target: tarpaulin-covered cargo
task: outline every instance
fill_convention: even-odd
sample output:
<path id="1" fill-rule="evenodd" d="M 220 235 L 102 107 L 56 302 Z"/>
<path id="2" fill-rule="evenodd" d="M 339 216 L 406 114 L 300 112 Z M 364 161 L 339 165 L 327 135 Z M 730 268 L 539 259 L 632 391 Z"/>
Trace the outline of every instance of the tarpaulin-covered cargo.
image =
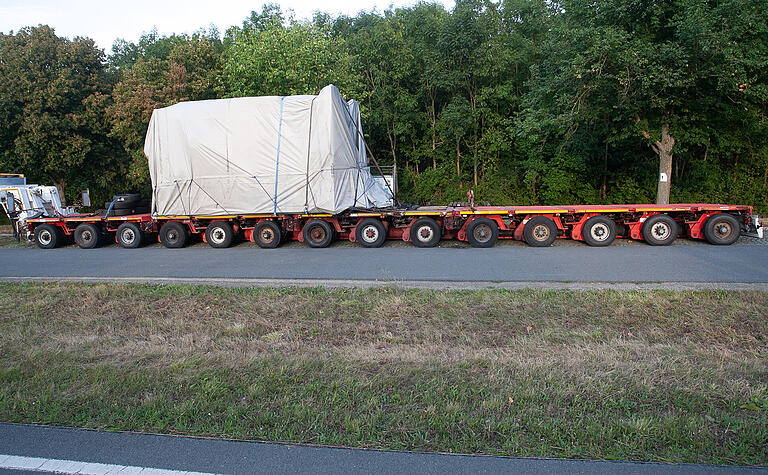
<path id="1" fill-rule="evenodd" d="M 208 216 L 259 213 L 339 213 L 351 208 L 378 208 L 392 206 L 392 194 L 371 176 L 360 126 L 359 105 L 354 101 L 345 101 L 335 86 L 329 84 L 318 95 L 253 97 L 184 102 L 154 111 L 148 128 L 144 151 L 148 159 L 153 191 L 152 213 L 163 216 Z"/>

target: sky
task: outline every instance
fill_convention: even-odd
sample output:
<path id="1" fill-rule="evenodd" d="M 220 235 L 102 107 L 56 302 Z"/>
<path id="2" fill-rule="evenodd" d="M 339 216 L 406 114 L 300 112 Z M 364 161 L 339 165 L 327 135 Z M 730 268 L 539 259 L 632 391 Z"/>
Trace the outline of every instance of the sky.
<path id="1" fill-rule="evenodd" d="M 135 42 L 144 33 L 156 28 L 159 34 L 189 33 L 215 25 L 222 34 L 229 26 L 238 25 L 254 10 L 260 11 L 264 1 L 224 0 L 126 0 L 120 1 L 104 0 L 0 0 L 0 31 L 4 33 L 14 32 L 25 26 L 48 25 L 54 28 L 57 35 L 72 38 L 76 36 L 90 37 L 109 54 L 114 39 L 120 38 Z M 375 8 L 379 13 L 392 5 L 396 7 L 412 5 L 417 0 L 325 0 L 321 2 L 301 0 L 272 0 L 279 3 L 283 11 L 293 10 L 296 19 L 310 19 L 314 11 L 321 10 L 328 13 L 353 15 L 362 10 L 370 11 Z M 454 0 L 435 0 L 450 9 L 454 7 Z"/>

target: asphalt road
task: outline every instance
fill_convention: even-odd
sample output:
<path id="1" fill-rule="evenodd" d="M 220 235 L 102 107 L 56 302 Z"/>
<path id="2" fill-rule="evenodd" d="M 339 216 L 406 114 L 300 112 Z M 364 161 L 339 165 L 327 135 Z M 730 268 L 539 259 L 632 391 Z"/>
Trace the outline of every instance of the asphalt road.
<path id="1" fill-rule="evenodd" d="M 318 447 L 141 434 L 109 432 L 0 423 L 0 470 L 11 467 L 39 465 L 39 460 L 3 457 L 8 455 L 52 459 L 46 462 L 48 467 L 75 467 L 70 461 L 117 465 L 131 467 L 135 473 L 137 468 L 147 468 L 215 473 L 322 473 L 326 474 L 347 473 L 413 473 L 428 474 L 459 473 L 495 473 L 654 474 L 706 474 L 767 473 L 766 469 L 698 465 L 618 462 L 451 455 Z M 95 473 L 106 473 L 105 467 L 100 472 L 93 467 Z"/>
<path id="2" fill-rule="evenodd" d="M 211 279 L 222 278 L 345 280 L 492 282 L 717 282 L 768 283 L 768 245 L 738 244 L 723 247 L 697 243 L 659 247 L 644 245 L 616 245 L 606 248 L 595 248 L 577 244 L 559 245 L 547 248 L 533 248 L 515 243 L 487 249 L 444 247 L 428 249 L 397 245 L 374 249 L 338 244 L 326 249 L 311 249 L 296 244 L 266 251 L 251 244 L 243 244 L 227 249 L 214 249 L 202 244 L 183 249 L 168 249 L 158 246 L 139 249 L 124 249 L 114 246 L 88 250 L 71 247 L 49 250 L 13 247 L 0 248 L 0 277 L 159 277 Z"/>

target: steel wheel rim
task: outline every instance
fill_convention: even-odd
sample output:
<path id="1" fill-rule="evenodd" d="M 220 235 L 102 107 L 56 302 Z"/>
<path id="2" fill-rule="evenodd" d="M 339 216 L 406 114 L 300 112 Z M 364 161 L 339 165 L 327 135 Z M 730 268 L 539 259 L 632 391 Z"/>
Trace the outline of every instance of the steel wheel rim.
<path id="1" fill-rule="evenodd" d="M 731 224 L 725 221 L 717 223 L 714 227 L 714 232 L 716 237 L 723 239 L 730 237 L 733 231 Z"/>
<path id="2" fill-rule="evenodd" d="M 309 236 L 313 242 L 320 242 L 326 238 L 326 232 L 324 228 L 320 226 L 314 226 L 310 229 Z"/>
<path id="3" fill-rule="evenodd" d="M 261 231 L 260 235 L 262 242 L 267 243 L 271 243 L 274 239 L 275 235 L 273 231 L 269 228 L 265 228 Z"/>
<path id="4" fill-rule="evenodd" d="M 178 234 L 175 230 L 171 230 L 166 234 L 168 242 L 175 242 L 177 239 L 178 241 Z"/>
<path id="5" fill-rule="evenodd" d="M 543 224 L 537 224 L 533 229 L 533 235 L 536 240 L 540 241 L 544 241 L 549 238 L 550 234 L 549 227 Z"/>
<path id="6" fill-rule="evenodd" d="M 44 230 L 39 233 L 38 238 L 41 244 L 46 245 L 50 244 L 52 241 L 52 236 L 51 232 L 47 230 Z"/>
<path id="7" fill-rule="evenodd" d="M 417 236 L 420 242 L 429 242 L 434 236 L 434 231 L 431 226 L 423 225 L 417 229 Z"/>
<path id="8" fill-rule="evenodd" d="M 475 227 L 473 231 L 473 237 L 479 242 L 484 243 L 490 241 L 493 233 L 490 226 L 486 224 L 480 224 Z"/>
<path id="9" fill-rule="evenodd" d="M 664 239 L 668 238 L 671 233 L 671 229 L 669 225 L 663 222 L 660 222 L 653 225 L 651 229 L 652 235 L 657 238 L 664 240 Z"/>
<path id="10" fill-rule="evenodd" d="M 590 230 L 590 236 L 596 241 L 601 241 L 599 242 L 605 241 L 609 238 L 610 234 L 610 229 L 606 224 L 602 223 L 595 223 Z"/>
<path id="11" fill-rule="evenodd" d="M 89 230 L 84 230 L 81 234 L 81 239 L 86 242 L 89 242 L 93 240 L 93 235 L 91 231 Z"/>
<path id="12" fill-rule="evenodd" d="M 212 243 L 219 244 L 223 243 L 226 237 L 225 231 L 221 227 L 213 228 L 210 234 L 210 239 Z"/>
<path id="13" fill-rule="evenodd" d="M 363 228 L 362 233 L 362 238 L 365 242 L 369 243 L 373 243 L 377 241 L 379 237 L 379 231 L 377 227 L 373 225 L 368 225 Z"/>
<path id="14" fill-rule="evenodd" d="M 127 244 L 131 244 L 134 242 L 135 238 L 135 234 L 132 229 L 124 229 L 121 236 L 122 236 L 122 240 Z"/>

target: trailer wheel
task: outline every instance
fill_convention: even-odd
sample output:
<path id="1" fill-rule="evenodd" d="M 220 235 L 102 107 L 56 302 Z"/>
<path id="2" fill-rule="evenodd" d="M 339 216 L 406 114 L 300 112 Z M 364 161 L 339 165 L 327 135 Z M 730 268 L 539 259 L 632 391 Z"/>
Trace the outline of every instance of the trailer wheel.
<path id="1" fill-rule="evenodd" d="M 671 217 L 665 214 L 656 214 L 647 219 L 642 226 L 642 233 L 645 240 L 648 244 L 656 246 L 661 246 L 670 245 L 676 239 L 678 232 L 678 225 Z"/>
<path id="2" fill-rule="evenodd" d="M 356 241 L 365 248 L 377 248 L 383 245 L 387 237 L 387 232 L 384 226 L 380 220 L 372 218 L 365 218 L 356 226 Z"/>
<path id="3" fill-rule="evenodd" d="M 410 232 L 410 237 L 412 242 L 415 246 L 424 248 L 435 247 L 439 242 L 441 238 L 441 228 L 434 219 L 426 217 L 417 218 L 411 225 Z"/>
<path id="4" fill-rule="evenodd" d="M 143 233 L 137 224 L 129 222 L 121 224 L 116 231 L 118 243 L 124 248 L 137 248 L 141 246 L 143 242 Z"/>
<path id="5" fill-rule="evenodd" d="M 208 225 L 205 233 L 206 241 L 212 248 L 227 248 L 232 244 L 234 237 L 234 232 L 231 225 L 224 221 L 214 221 Z"/>
<path id="6" fill-rule="evenodd" d="M 188 231 L 184 225 L 176 221 L 168 221 L 160 228 L 159 236 L 162 243 L 166 248 L 182 248 L 187 245 L 189 238 Z"/>
<path id="7" fill-rule="evenodd" d="M 732 215 L 725 213 L 718 213 L 708 218 L 704 227 L 704 235 L 709 243 L 717 245 L 729 245 L 738 240 L 740 233 L 740 225 L 737 219 Z"/>
<path id="8" fill-rule="evenodd" d="M 320 219 L 312 219 L 304 225 L 302 232 L 305 243 L 314 248 L 324 248 L 330 245 L 334 238 L 333 227 L 327 222 Z"/>
<path id="9" fill-rule="evenodd" d="M 553 244 L 557 236 L 557 226 L 553 220 L 544 216 L 536 216 L 530 219 L 529 219 L 524 228 L 524 238 L 527 244 L 534 247 L 546 247 Z"/>
<path id="10" fill-rule="evenodd" d="M 99 227 L 92 223 L 82 223 L 77 226 L 74 232 L 74 239 L 76 244 L 81 248 L 86 249 L 90 249 L 98 247 L 101 242 L 101 237 L 102 233 Z"/>
<path id="11" fill-rule="evenodd" d="M 474 247 L 485 248 L 491 247 L 498 241 L 499 229 L 498 224 L 492 219 L 481 217 L 471 221 L 467 227 L 466 234 L 468 242 Z"/>
<path id="12" fill-rule="evenodd" d="M 252 234 L 254 242 L 261 248 L 275 248 L 280 244 L 282 237 L 282 233 L 280 227 L 273 221 L 265 220 L 258 223 Z"/>
<path id="13" fill-rule="evenodd" d="M 39 248 L 44 249 L 52 249 L 57 247 L 63 242 L 62 235 L 56 226 L 47 224 L 43 224 L 36 227 L 34 233 L 35 241 Z"/>
<path id="14" fill-rule="evenodd" d="M 611 219 L 605 216 L 593 216 L 587 220 L 583 227 L 582 234 L 585 242 L 591 246 L 601 247 L 608 246 L 615 240 L 617 233 L 617 227 L 615 222 Z"/>

